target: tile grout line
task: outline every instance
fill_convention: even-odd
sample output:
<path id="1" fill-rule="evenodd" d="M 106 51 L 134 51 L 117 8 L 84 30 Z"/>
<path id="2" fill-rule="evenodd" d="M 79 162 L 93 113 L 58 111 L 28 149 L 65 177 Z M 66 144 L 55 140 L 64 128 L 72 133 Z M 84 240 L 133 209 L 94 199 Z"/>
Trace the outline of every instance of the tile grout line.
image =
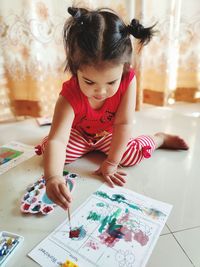
<path id="1" fill-rule="evenodd" d="M 183 252 L 189 260 L 194 267 L 195 267 L 195 265 L 192 260 L 191 260 L 189 256 L 186 252 L 185 250 L 177 239 L 173 233 L 171 233 L 175 240 L 178 244 L 182 250 Z"/>
<path id="2" fill-rule="evenodd" d="M 186 231 L 184 230 L 179 231 L 175 232 L 172 232 L 169 226 L 166 224 L 166 226 L 170 232 L 170 233 L 173 237 L 181 249 L 185 255 L 189 260 L 194 267 L 195 267 L 195 265 L 192 260 L 191 260 L 189 256 L 186 252 L 185 250 L 177 239 L 174 234 L 175 233 L 183 231 Z M 200 227 L 193 227 L 195 228 L 191 228 L 191 229 L 198 228 Z"/>
<path id="3" fill-rule="evenodd" d="M 169 227 L 168 229 L 169 229 L 171 233 L 177 233 L 189 230 L 197 229 L 200 228 L 200 226 L 194 226 L 194 227 L 182 229 L 183 230 L 171 231 Z"/>

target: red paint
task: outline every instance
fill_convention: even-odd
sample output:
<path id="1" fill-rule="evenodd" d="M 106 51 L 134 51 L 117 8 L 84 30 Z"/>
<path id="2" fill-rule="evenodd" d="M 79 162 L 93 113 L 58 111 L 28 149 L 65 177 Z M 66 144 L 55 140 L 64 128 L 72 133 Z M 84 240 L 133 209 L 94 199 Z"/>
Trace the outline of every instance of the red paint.
<path id="1" fill-rule="evenodd" d="M 108 245 L 113 243 L 116 239 L 116 237 L 112 236 L 108 236 L 105 240 L 105 244 L 107 244 Z"/>
<path id="2" fill-rule="evenodd" d="M 116 243 L 120 241 L 120 239 L 115 237 L 116 236 L 112 236 L 107 232 L 106 231 L 100 235 L 99 238 L 100 238 L 102 243 L 107 246 L 110 247 L 114 247 Z"/>
<path id="3" fill-rule="evenodd" d="M 48 206 L 46 206 L 43 210 L 43 212 L 48 213 L 52 210 L 52 207 Z"/>
<path id="4" fill-rule="evenodd" d="M 4 152 L 0 155 L 2 159 L 3 158 L 8 158 L 8 157 L 13 155 L 14 153 L 14 151 L 6 151 Z"/>
<path id="5" fill-rule="evenodd" d="M 28 210 L 30 206 L 29 204 L 24 204 L 23 208 L 24 210 Z"/>
<path id="6" fill-rule="evenodd" d="M 73 229 L 75 230 L 70 230 L 69 234 L 69 238 L 78 238 L 80 234 L 80 229 Z"/>
<path id="7" fill-rule="evenodd" d="M 100 249 L 99 248 L 99 247 L 97 243 L 92 241 L 93 240 L 89 240 L 88 244 L 87 242 L 86 245 L 87 246 L 93 249 L 94 250 Z"/>
<path id="8" fill-rule="evenodd" d="M 134 236 L 134 240 L 135 240 L 141 244 L 141 246 L 145 246 L 148 242 L 149 241 L 149 237 L 140 230 L 138 231 L 140 232 L 135 233 Z"/>

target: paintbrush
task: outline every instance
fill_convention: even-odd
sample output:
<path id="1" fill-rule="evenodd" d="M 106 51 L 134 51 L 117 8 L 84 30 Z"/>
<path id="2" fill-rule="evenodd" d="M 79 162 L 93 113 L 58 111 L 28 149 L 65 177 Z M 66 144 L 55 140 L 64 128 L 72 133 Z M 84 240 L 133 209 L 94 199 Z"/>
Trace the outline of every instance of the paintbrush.
<path id="1" fill-rule="evenodd" d="M 69 238 L 72 238 L 73 236 L 73 231 L 71 225 L 71 221 L 70 208 L 68 208 L 67 212 L 68 216 L 69 230 Z"/>
<path id="2" fill-rule="evenodd" d="M 69 228 L 71 233 L 71 218 L 70 209 L 69 205 L 67 211 L 68 218 Z M 66 185 L 70 193 L 70 189 L 68 183 L 66 183 Z"/>
<path id="3" fill-rule="evenodd" d="M 72 233 L 71 235 L 72 231 L 71 222 L 71 217 L 70 206 L 68 206 L 67 213 L 68 217 L 69 229 L 69 236 L 71 239 Z M 67 185 L 68 187 L 68 184 Z M 70 189 L 69 188 L 69 190 L 70 190 Z"/>
<path id="4" fill-rule="evenodd" d="M 68 217 L 69 227 L 71 233 L 71 219 L 70 210 L 69 206 L 67 210 Z"/>

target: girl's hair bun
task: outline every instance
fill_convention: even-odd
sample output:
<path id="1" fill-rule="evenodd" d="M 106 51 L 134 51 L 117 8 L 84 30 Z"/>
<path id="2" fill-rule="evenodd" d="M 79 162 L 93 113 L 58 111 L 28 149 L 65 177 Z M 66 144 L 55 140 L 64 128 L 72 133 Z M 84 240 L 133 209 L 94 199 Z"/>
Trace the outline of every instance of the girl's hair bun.
<path id="1" fill-rule="evenodd" d="M 143 28 L 145 27 L 139 23 L 139 20 L 135 19 L 134 18 L 131 22 L 131 24 L 127 26 L 129 34 L 133 35 L 135 38 L 140 39 L 140 43 L 143 45 L 146 45 L 150 41 L 152 37 L 155 32 L 154 32 L 153 28 L 155 25 L 152 26 L 147 28 Z"/>
<path id="2" fill-rule="evenodd" d="M 72 7 L 68 7 L 68 12 L 71 16 L 75 18 L 79 18 L 81 15 L 80 9 L 78 8 Z"/>

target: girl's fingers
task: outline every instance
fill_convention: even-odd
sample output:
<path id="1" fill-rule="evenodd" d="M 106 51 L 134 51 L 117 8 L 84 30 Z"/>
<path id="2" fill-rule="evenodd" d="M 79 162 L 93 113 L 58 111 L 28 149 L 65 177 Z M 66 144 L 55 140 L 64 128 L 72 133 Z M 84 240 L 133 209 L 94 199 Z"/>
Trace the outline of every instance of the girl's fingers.
<path id="1" fill-rule="evenodd" d="M 98 175 L 102 175 L 103 173 L 104 178 L 108 184 L 112 187 L 114 187 L 114 184 L 116 184 L 120 186 L 123 186 L 126 181 L 124 177 L 127 176 L 127 173 L 123 171 L 119 170 L 112 170 L 112 173 L 108 174 L 110 173 L 105 173 L 101 171 L 101 168 L 100 168 L 94 172 L 94 173 Z"/>
<path id="2" fill-rule="evenodd" d="M 69 202 L 67 200 L 62 194 L 59 188 L 59 186 L 54 186 L 52 192 L 53 190 L 52 194 L 53 194 L 55 199 L 58 204 L 59 205 L 65 209 L 67 209 L 69 206 Z"/>
<path id="3" fill-rule="evenodd" d="M 122 186 L 124 185 L 124 182 L 119 179 L 115 176 L 111 176 L 112 181 L 117 185 Z"/>
<path id="4" fill-rule="evenodd" d="M 72 200 L 70 192 L 65 183 L 61 183 L 60 185 L 59 183 L 59 187 L 60 191 L 65 199 L 69 202 L 73 201 Z"/>
<path id="5" fill-rule="evenodd" d="M 117 173 L 123 176 L 127 176 L 127 173 L 123 171 L 119 170 L 121 171 L 117 171 Z"/>
<path id="6" fill-rule="evenodd" d="M 126 183 L 126 181 L 124 177 L 122 176 L 121 176 L 118 172 L 114 174 L 115 177 L 121 181 L 121 182 Z"/>
<path id="7" fill-rule="evenodd" d="M 107 175 L 103 177 L 105 178 L 105 179 L 109 185 L 113 188 L 114 186 L 114 184 L 111 179 L 109 175 Z"/>
<path id="8" fill-rule="evenodd" d="M 62 202 L 60 202 L 60 201 L 54 194 L 53 197 L 50 197 L 50 194 L 48 197 L 57 205 L 58 205 L 64 209 L 67 209 L 65 208 L 67 207 L 63 206 Z"/>
<path id="9" fill-rule="evenodd" d="M 67 210 L 69 206 L 70 205 L 66 206 L 66 203 L 65 205 L 57 199 L 56 199 L 55 203 L 59 206 L 65 210 Z"/>

